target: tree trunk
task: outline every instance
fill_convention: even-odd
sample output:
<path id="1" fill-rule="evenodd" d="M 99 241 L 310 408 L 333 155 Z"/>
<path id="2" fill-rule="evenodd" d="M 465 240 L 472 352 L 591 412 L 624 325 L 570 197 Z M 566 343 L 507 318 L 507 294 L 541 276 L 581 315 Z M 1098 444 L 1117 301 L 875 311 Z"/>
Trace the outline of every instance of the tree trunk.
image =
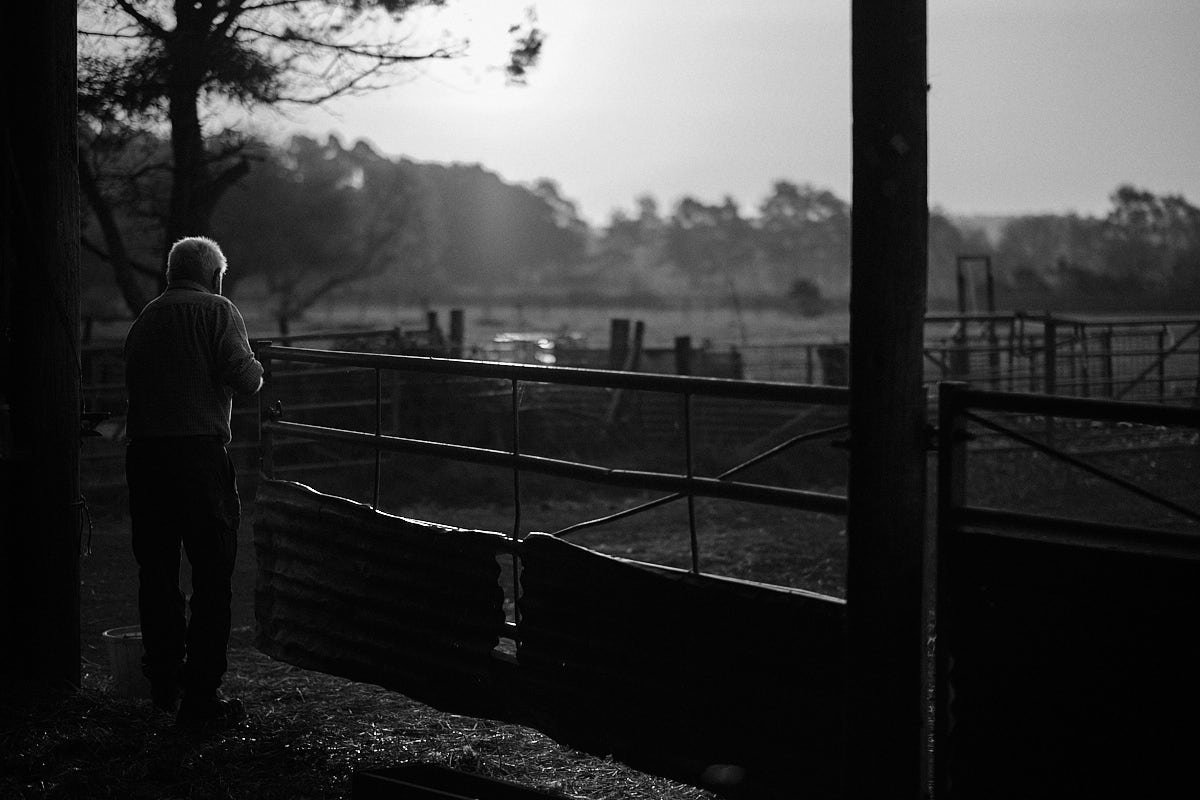
<path id="1" fill-rule="evenodd" d="M 93 174 L 85 159 L 79 159 L 80 187 L 100 226 L 107 249 L 107 257 L 113 270 L 113 276 L 127 307 L 135 317 L 148 302 L 149 298 L 138 280 L 125 245 L 123 236 L 113 214 L 111 206 L 101 192 Z"/>
<path id="2" fill-rule="evenodd" d="M 205 13 L 186 0 L 176 0 L 176 28 L 166 45 L 172 50 L 168 116 L 170 122 L 173 163 L 173 173 L 164 238 L 164 258 L 175 241 L 186 236 L 208 235 L 210 229 L 212 204 L 205 202 L 204 193 L 209 178 L 198 106 L 200 89 L 205 68 L 204 55 L 209 26 Z"/>

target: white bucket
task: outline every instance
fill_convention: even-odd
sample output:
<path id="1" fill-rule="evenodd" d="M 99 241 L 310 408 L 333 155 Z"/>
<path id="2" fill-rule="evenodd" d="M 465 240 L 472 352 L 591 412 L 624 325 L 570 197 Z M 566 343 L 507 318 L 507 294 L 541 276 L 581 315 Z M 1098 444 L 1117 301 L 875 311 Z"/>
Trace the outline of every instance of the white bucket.
<path id="1" fill-rule="evenodd" d="M 151 690 L 149 680 L 143 675 L 142 668 L 143 642 L 140 626 L 128 626 L 105 630 L 103 634 L 113 676 L 113 693 L 119 696 L 130 698 L 150 698 Z"/>

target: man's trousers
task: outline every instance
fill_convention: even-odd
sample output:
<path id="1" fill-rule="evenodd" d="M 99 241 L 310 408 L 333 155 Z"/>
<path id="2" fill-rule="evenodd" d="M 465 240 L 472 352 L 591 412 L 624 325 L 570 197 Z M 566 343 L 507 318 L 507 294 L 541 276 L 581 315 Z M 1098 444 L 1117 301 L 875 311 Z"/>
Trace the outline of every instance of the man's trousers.
<path id="1" fill-rule="evenodd" d="M 131 442 L 127 450 L 126 471 L 129 494 L 133 552 L 139 567 L 138 602 L 144 648 L 143 671 L 154 686 L 163 688 L 178 684 L 186 695 L 201 697 L 214 695 L 227 668 L 226 654 L 231 626 L 232 576 L 235 562 L 240 511 L 235 469 L 223 443 L 215 436 L 146 438 Z M 185 616 L 185 597 L 180 588 L 181 546 L 191 567 L 190 620 Z"/>

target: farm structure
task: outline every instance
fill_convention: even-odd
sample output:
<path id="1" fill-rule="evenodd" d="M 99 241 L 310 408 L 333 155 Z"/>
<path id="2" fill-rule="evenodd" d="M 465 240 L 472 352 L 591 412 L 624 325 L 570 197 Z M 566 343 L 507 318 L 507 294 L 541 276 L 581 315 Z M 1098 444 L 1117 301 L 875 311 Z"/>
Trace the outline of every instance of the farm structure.
<path id="1" fill-rule="evenodd" d="M 835 794 L 842 746 L 833 731 L 843 702 L 845 602 L 834 596 L 708 574 L 691 504 L 706 496 L 845 514 L 844 495 L 743 481 L 736 476 L 815 438 L 830 443 L 845 435 L 846 388 L 269 347 L 259 350 L 276 383 L 263 394 L 264 482 L 258 487 L 259 647 L 280 660 L 397 689 L 448 710 L 530 724 L 576 747 L 621 758 L 636 766 L 721 791 L 704 773 L 714 764 L 738 765 L 735 796 L 790 797 L 799 775 L 816 797 Z M 990 391 L 947 382 L 939 388 L 938 494 L 936 724 L 943 796 L 1055 796 L 1125 784 L 1130 790 L 1180 778 L 1192 740 L 1169 724 L 1178 707 L 1200 708 L 1187 675 L 1200 665 L 1200 642 L 1180 635 L 1200 601 L 1200 515 L 1193 490 L 1200 472 L 1200 410 L 1193 407 Z M 678 426 L 657 422 L 683 452 L 682 472 L 672 473 L 546 457 L 536 415 L 522 413 L 524 384 L 652 392 L 673 397 Z M 523 526 L 522 502 L 536 473 L 660 491 L 660 501 L 689 503 L 690 570 L 643 563 L 600 553 L 567 541 L 580 529 L 643 512 L 649 504 L 546 534 Z M 285 397 L 292 375 L 338 368 L 368 375 L 360 389 L 382 386 L 389 371 L 458 379 L 428 386 L 493 386 L 465 401 L 503 436 L 484 440 L 458 426 L 407 418 L 403 435 L 383 432 L 389 409 L 382 393 L 357 429 L 295 421 Z M 380 513 L 381 471 L 387 454 L 426 455 L 508 471 L 514 518 L 510 532 L 482 531 Z M 759 451 L 715 475 L 697 466 L 702 399 L 788 407 L 793 425 L 756 441 Z M 289 448 L 302 441 L 353 446 L 366 454 L 358 481 L 374 488 L 358 503 L 279 478 Z M 1145 472 L 1149 462 L 1180 474 L 1163 489 L 1147 490 L 1121 474 Z M 1029 474 L 1005 496 L 985 484 L 1007 468 Z M 1153 702 L 1122 688 L 1145 684 Z M 455 442 L 425 438 L 453 429 Z M 784 731 L 772 722 L 782 714 L 793 723 Z"/>
<path id="2" fill-rule="evenodd" d="M 1090 317 L 1014 312 L 982 314 L 930 314 L 925 317 L 924 380 L 930 401 L 937 402 L 936 385 L 942 381 L 965 382 L 982 388 L 1061 395 L 1189 404 L 1200 400 L 1200 319 L 1193 317 Z M 743 345 L 737 348 L 746 378 L 836 384 L 844 382 L 849 370 L 849 344 L 841 341 L 814 342 L 795 341 Z"/>
<path id="3" fill-rule="evenodd" d="M 358 504 L 267 476 L 258 488 L 255 539 L 261 567 L 257 594 L 261 650 L 287 662 L 386 685 L 448 710 L 529 724 L 583 750 L 616 756 L 645 769 L 701 784 L 710 765 L 735 765 L 740 790 L 785 797 L 798 769 L 818 795 L 828 795 L 840 780 L 836 730 L 841 712 L 844 602 L 837 597 L 703 574 L 693 504 L 698 495 L 845 514 L 844 495 L 738 481 L 735 475 L 802 441 L 843 434 L 847 389 L 566 368 L 290 349 L 271 345 L 259 351 L 275 377 L 290 363 L 364 368 L 376 375 L 393 370 L 507 383 L 506 412 L 505 441 L 470 444 L 383 434 L 380 427 L 354 430 L 291 421 L 285 403 L 282 418 L 272 418 L 273 388 L 262 397 L 269 416 L 263 427 L 264 476 L 274 475 L 284 439 L 356 444 L 375 456 L 378 477 L 383 453 L 437 456 L 510 470 L 515 500 L 513 530 L 503 535 L 378 514 L 379 477 L 370 503 Z M 671 396 L 680 426 L 665 426 L 684 455 L 682 471 L 671 473 L 535 455 L 543 443 L 525 429 L 530 420 L 518 412 L 523 383 L 654 392 Z M 655 491 L 689 506 L 692 569 L 684 570 L 608 556 L 565 540 L 593 519 L 554 535 L 522 530 L 522 485 L 532 473 Z M 821 407 L 826 424 L 772 445 L 716 478 L 697 474 L 694 410 L 705 399 L 778 404 L 802 412 Z M 771 721 L 781 716 L 806 723 L 784 737 Z M 502 586 L 497 558 L 511 558 L 510 586 Z M 798 693 L 787 688 L 796 680 L 820 690 Z"/>

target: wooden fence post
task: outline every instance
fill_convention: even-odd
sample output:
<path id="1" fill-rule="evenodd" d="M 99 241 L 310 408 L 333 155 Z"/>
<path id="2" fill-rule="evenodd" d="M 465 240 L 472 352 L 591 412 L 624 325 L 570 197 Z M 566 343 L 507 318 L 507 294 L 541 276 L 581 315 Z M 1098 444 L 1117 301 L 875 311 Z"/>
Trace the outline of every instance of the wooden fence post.
<path id="1" fill-rule="evenodd" d="M 461 309 L 452 309 L 450 312 L 449 334 L 450 348 L 449 356 L 453 358 L 463 358 L 465 338 L 465 324 L 464 311 Z"/>
<path id="2" fill-rule="evenodd" d="M 1085 323 L 1079 323 L 1076 329 L 1081 348 L 1081 364 L 1082 392 L 1082 397 L 1090 397 L 1092 393 L 1090 364 L 1091 356 L 1089 346 L 1089 337 L 1087 327 Z"/>
<path id="3" fill-rule="evenodd" d="M 438 314 L 437 310 L 431 310 L 427 312 L 427 330 L 430 336 L 431 341 L 435 347 L 441 347 L 445 341 L 444 335 L 439 325 Z"/>
<path id="4" fill-rule="evenodd" d="M 676 336 L 674 342 L 675 371 L 679 375 L 692 375 L 692 349 L 690 336 Z"/>
<path id="5" fill-rule="evenodd" d="M 1050 395 L 1057 394 L 1057 372 L 1058 368 L 1057 335 L 1057 322 L 1048 312 L 1043 318 L 1043 338 L 1044 348 L 1043 371 L 1043 393 Z"/>
<path id="6" fill-rule="evenodd" d="M 628 351 L 624 362 L 620 368 L 625 371 L 636 371 L 639 367 L 644 336 L 644 321 L 638 320 L 635 324 L 632 344 Z M 610 425 L 615 423 L 619 418 L 624 402 L 624 389 L 616 388 L 613 394 L 606 417 L 606 423 Z"/>
<path id="7" fill-rule="evenodd" d="M 608 365 L 609 370 L 618 370 L 622 369 L 628 355 L 629 347 L 630 321 L 627 319 L 615 318 L 610 320 L 609 354 Z"/>

